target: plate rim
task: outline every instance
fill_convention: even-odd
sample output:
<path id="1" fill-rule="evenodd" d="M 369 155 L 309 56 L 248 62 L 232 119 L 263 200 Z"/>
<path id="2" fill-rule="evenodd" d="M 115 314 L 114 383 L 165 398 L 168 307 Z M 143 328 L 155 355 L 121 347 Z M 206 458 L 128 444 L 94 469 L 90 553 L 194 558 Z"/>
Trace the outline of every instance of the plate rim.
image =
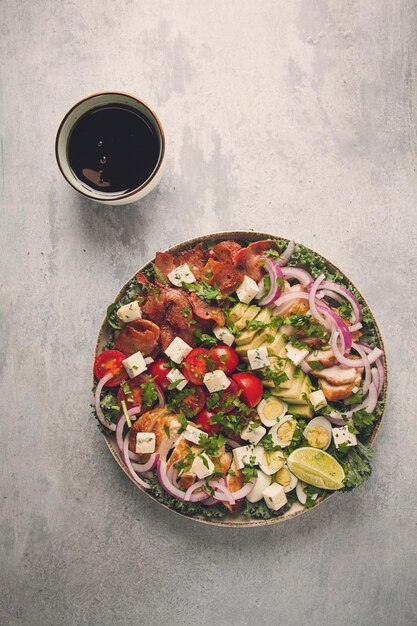
<path id="1" fill-rule="evenodd" d="M 314 507 L 297 509 L 291 513 L 291 508 L 281 516 L 273 516 L 269 519 L 249 519 L 239 522 L 227 515 L 223 518 L 210 519 L 199 515 L 188 515 L 172 508 L 160 501 L 150 493 L 135 482 L 124 463 L 115 442 L 114 435 L 102 433 L 106 444 L 115 461 L 133 484 L 153 501 L 171 512 L 194 522 L 224 528 L 250 528 L 273 525 L 291 520 L 313 510 L 338 492 L 334 491 L 323 497 L 318 498 Z M 251 242 L 263 239 L 282 239 L 289 242 L 292 240 L 285 237 L 255 230 L 229 230 L 219 231 L 185 240 L 166 248 L 164 252 L 174 254 L 200 242 L 216 241 L 226 239 L 247 241 Z M 369 445 L 373 447 L 378 436 L 387 405 L 388 379 L 388 365 L 385 347 L 379 325 L 372 309 L 364 296 L 347 274 L 325 256 L 304 244 L 300 244 L 309 251 L 322 257 L 329 267 L 339 272 L 355 287 L 372 316 L 381 348 L 383 352 L 384 372 L 384 404 L 381 416 L 368 441 Z M 136 273 L 144 270 L 149 264 L 153 262 L 155 257 L 153 257 L 140 266 L 124 284 L 114 298 L 112 302 L 119 300 L 124 293 L 129 282 L 135 277 Z M 103 343 L 104 336 L 107 329 L 105 317 L 101 324 L 95 345 L 94 356 L 97 356 L 99 350 Z"/>

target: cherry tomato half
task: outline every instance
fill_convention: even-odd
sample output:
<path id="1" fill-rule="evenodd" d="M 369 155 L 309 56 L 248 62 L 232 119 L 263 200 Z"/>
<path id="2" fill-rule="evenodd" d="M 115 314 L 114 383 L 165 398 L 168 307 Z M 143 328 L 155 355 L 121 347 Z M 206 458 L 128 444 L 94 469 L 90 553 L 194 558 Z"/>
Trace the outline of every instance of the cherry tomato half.
<path id="1" fill-rule="evenodd" d="M 123 399 L 125 401 L 128 409 L 142 405 L 142 394 L 140 386 L 143 381 L 142 375 L 139 376 L 126 381 L 124 385 L 120 387 L 117 397 L 118 403 L 120 406 Z M 131 393 L 126 393 L 129 389 Z"/>
<path id="2" fill-rule="evenodd" d="M 182 401 L 185 406 L 184 414 L 191 417 L 197 415 L 204 408 L 206 400 L 206 395 L 201 387 L 191 387 L 189 395 L 185 396 Z"/>
<path id="3" fill-rule="evenodd" d="M 212 410 L 216 412 L 222 411 L 228 413 L 234 410 L 235 406 L 233 403 L 234 399 L 238 398 L 238 396 L 240 389 L 237 383 L 234 380 L 230 379 L 230 384 L 228 388 L 224 390 L 217 392 L 214 394 L 208 394 L 207 400 L 208 406 Z M 212 398 L 212 403 L 209 402 Z"/>
<path id="4" fill-rule="evenodd" d="M 239 372 L 232 375 L 232 379 L 236 382 L 241 390 L 241 399 L 251 408 L 255 407 L 259 403 L 262 398 L 263 392 L 263 383 L 256 375 L 246 372 Z"/>
<path id="5" fill-rule="evenodd" d="M 218 344 L 210 349 L 209 354 L 209 358 L 212 359 L 215 364 L 215 369 L 219 369 L 224 371 L 228 375 L 233 373 L 236 369 L 239 363 L 239 358 L 238 354 L 235 349 L 225 344 Z"/>
<path id="6" fill-rule="evenodd" d="M 168 359 L 162 358 L 157 360 L 150 364 L 148 368 L 148 373 L 163 390 L 166 391 L 170 382 L 167 378 L 167 374 L 168 374 L 171 368 Z"/>
<path id="7" fill-rule="evenodd" d="M 195 385 L 203 385 L 204 375 L 209 372 L 209 367 L 207 362 L 207 358 L 209 354 L 209 350 L 205 348 L 194 348 L 185 358 L 181 370 L 183 374 L 187 379 L 190 382 Z"/>
<path id="8" fill-rule="evenodd" d="M 220 401 L 220 410 L 224 411 L 225 413 L 229 413 L 235 409 L 233 402 L 238 397 L 239 391 L 239 386 L 234 380 L 230 379 L 230 384 L 228 388 L 220 392 L 219 393 L 221 398 Z"/>
<path id="9" fill-rule="evenodd" d="M 194 420 L 195 423 L 199 425 L 202 431 L 208 434 L 220 434 L 221 424 L 215 424 L 211 423 L 211 419 L 216 413 L 205 408 L 198 413 Z"/>
<path id="10" fill-rule="evenodd" d="M 126 359 L 126 355 L 119 351 L 115 350 L 107 350 L 97 356 L 94 363 L 94 375 L 99 380 L 109 373 L 113 373 L 113 378 L 109 380 L 106 384 L 107 387 L 115 387 L 128 378 L 128 375 L 122 363 L 122 361 Z"/>

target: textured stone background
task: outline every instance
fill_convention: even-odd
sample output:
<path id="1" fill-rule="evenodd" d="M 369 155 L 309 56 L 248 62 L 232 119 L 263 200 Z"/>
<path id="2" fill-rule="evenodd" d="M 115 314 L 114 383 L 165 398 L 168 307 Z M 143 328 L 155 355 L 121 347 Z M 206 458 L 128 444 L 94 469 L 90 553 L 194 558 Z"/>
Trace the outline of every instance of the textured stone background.
<path id="1" fill-rule="evenodd" d="M 416 6 L 414 0 L 162 1 L 1 0 L 1 16 L 1 340 L 1 398 L 0 623 L 10 625 L 221 625 L 289 624 L 408 626 L 416 624 L 416 402 L 416 111 Z M 90 368 L 95 336 L 105 308 L 126 278 L 158 249 L 202 233 L 231 228 L 265 230 L 303 241 L 343 267 L 369 299 L 384 333 L 390 366 L 390 397 L 377 447 L 373 476 L 358 492 L 337 495 L 320 508 L 287 524 L 256 530 L 224 530 L 198 525 L 159 508 L 135 489 L 111 458 L 90 414 Z M 168 139 L 167 169 L 159 188 L 138 205 L 106 209 L 78 197 L 59 175 L 54 158 L 54 136 L 61 117 L 74 102 L 92 91 L 111 88 L 131 91 L 153 104 L 165 125 Z"/>

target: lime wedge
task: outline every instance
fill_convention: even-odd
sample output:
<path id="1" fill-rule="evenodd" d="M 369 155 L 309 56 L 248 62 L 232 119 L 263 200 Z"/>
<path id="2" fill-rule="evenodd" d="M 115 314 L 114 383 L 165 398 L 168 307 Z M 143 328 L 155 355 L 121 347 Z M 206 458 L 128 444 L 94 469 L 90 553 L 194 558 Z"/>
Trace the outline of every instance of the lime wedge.
<path id="1" fill-rule="evenodd" d="M 287 464 L 291 472 L 298 478 L 304 482 L 322 489 L 331 490 L 337 490 L 342 488 L 345 475 L 343 468 L 331 455 L 324 451 L 315 448 L 303 447 L 293 451 L 287 460 Z"/>

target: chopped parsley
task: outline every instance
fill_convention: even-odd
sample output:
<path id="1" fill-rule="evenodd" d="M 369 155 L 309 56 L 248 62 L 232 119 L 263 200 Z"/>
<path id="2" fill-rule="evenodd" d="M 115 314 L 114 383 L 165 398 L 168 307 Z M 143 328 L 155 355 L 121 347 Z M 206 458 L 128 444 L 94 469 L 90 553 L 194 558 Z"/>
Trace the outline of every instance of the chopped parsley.
<path id="1" fill-rule="evenodd" d="M 241 472 L 243 476 L 244 480 L 245 483 L 249 482 L 258 476 L 258 472 L 257 468 L 251 465 L 245 465 Z"/>
<path id="2" fill-rule="evenodd" d="M 264 378 L 273 382 L 274 386 L 277 387 L 281 385 L 285 381 L 289 380 L 288 375 L 284 372 L 277 372 L 274 368 L 270 367 L 268 367 L 264 369 Z"/>
<path id="3" fill-rule="evenodd" d="M 318 361 L 310 361 L 308 364 L 312 370 L 322 370 L 324 367 L 322 363 Z"/>
<path id="4" fill-rule="evenodd" d="M 214 337 L 210 335 L 203 332 L 201 328 L 196 328 L 193 333 L 196 340 L 199 342 L 200 346 L 206 347 L 210 347 L 217 344 L 218 340 Z"/>
<path id="5" fill-rule="evenodd" d="M 216 284 L 210 285 L 204 281 L 192 283 L 183 283 L 183 287 L 188 291 L 196 293 L 201 299 L 208 301 L 215 300 L 219 300 L 223 298 L 223 296 L 220 290 Z"/>
<path id="6" fill-rule="evenodd" d="M 269 432 L 260 440 L 259 445 L 261 445 L 264 449 L 264 450 L 269 452 L 273 452 L 277 451 L 281 449 L 281 447 L 273 442 L 272 436 Z"/>
<path id="7" fill-rule="evenodd" d="M 173 464 L 174 468 L 180 472 L 182 472 L 181 473 L 190 471 L 193 462 L 195 458 L 195 454 L 193 453 L 191 449 L 188 449 L 186 455 L 181 459 Z"/>
<path id="8" fill-rule="evenodd" d="M 226 441 L 226 437 L 219 435 L 209 435 L 202 433 L 199 438 L 199 442 L 198 445 L 203 448 L 204 452 L 211 457 L 219 457 L 222 453 L 222 449 Z"/>
<path id="9" fill-rule="evenodd" d="M 111 303 L 108 307 L 106 313 L 106 320 L 110 327 L 114 329 L 115 330 L 121 330 L 122 327 L 119 322 L 116 314 L 118 309 L 118 307 L 115 303 Z"/>
<path id="10" fill-rule="evenodd" d="M 167 281 L 163 275 L 160 269 L 154 264 L 154 266 L 153 267 L 155 276 L 158 281 L 165 285 L 167 285 Z"/>
<path id="11" fill-rule="evenodd" d="M 158 399 L 158 394 L 157 389 L 154 382 L 151 380 L 141 384 L 140 386 L 142 397 L 143 406 L 150 407 L 154 405 Z"/>

